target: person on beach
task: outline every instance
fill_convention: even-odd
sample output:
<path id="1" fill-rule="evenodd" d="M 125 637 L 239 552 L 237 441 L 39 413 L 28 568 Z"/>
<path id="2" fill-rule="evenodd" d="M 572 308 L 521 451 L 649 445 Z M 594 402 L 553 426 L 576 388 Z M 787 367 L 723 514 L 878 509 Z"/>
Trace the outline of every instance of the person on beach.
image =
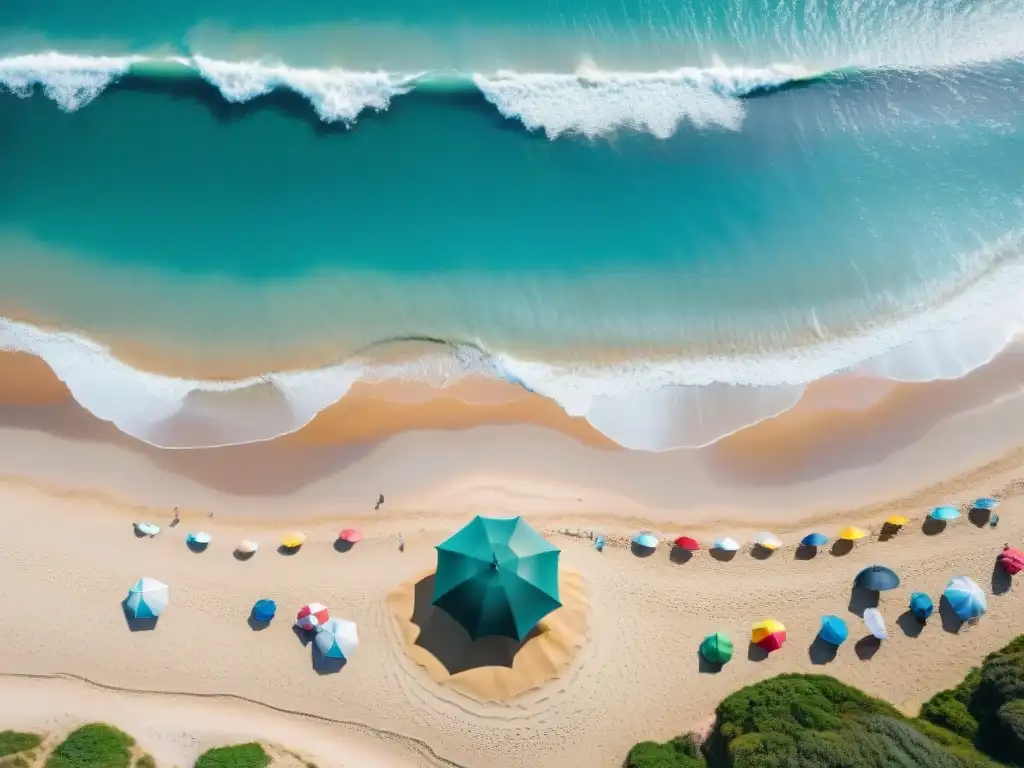
<path id="1" fill-rule="evenodd" d="M 171 523 L 171 527 L 177 526 L 180 522 L 180 516 L 179 509 L 176 505 L 173 509 L 173 518 Z"/>
<path id="2" fill-rule="evenodd" d="M 380 493 L 375 507 L 375 511 L 379 510 L 380 506 L 384 503 L 384 495 Z"/>
<path id="3" fill-rule="evenodd" d="M 398 536 L 398 545 L 399 551 L 405 552 L 404 551 L 404 541 L 403 537 L 401 533 L 399 533 Z"/>

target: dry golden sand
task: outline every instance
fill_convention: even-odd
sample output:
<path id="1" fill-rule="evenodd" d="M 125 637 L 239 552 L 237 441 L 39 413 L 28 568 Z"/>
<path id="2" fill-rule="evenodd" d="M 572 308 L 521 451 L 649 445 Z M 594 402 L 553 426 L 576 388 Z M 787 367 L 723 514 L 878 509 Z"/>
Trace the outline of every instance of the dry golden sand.
<path id="1" fill-rule="evenodd" d="M 400 584 L 388 594 L 387 603 L 407 655 L 427 672 L 431 680 L 482 702 L 503 701 L 536 689 L 565 673 L 578 650 L 586 643 L 588 634 L 586 586 L 580 574 L 563 569 L 560 574 L 559 588 L 562 607 L 545 617 L 522 643 L 503 637 L 483 638 L 476 642 L 449 616 L 431 604 L 434 573 L 432 569 L 415 578 Z"/>

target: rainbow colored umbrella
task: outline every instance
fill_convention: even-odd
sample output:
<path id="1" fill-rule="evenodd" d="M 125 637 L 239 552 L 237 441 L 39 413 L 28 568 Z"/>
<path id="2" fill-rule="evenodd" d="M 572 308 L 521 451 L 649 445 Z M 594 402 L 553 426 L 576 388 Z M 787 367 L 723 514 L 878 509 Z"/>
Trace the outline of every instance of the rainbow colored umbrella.
<path id="1" fill-rule="evenodd" d="M 821 618 L 821 627 L 819 634 L 822 640 L 836 646 L 841 645 L 848 637 L 849 631 L 845 622 L 839 617 L 832 615 L 828 615 Z"/>
<path id="2" fill-rule="evenodd" d="M 950 603 L 957 616 L 964 621 L 975 619 L 987 612 L 987 599 L 981 588 L 971 578 L 964 576 L 952 578 L 943 594 Z"/>
<path id="3" fill-rule="evenodd" d="M 724 664 L 731 660 L 733 653 L 733 643 L 726 635 L 720 632 L 707 636 L 701 644 L 699 649 L 702 656 L 708 661 L 714 664 Z"/>
<path id="4" fill-rule="evenodd" d="M 1015 548 L 1007 547 L 997 556 L 997 560 L 1005 572 L 1011 575 L 1015 575 L 1024 570 L 1024 552 Z"/>
<path id="5" fill-rule="evenodd" d="M 674 540 L 675 547 L 689 551 L 696 551 L 701 549 L 699 542 L 692 538 L 687 536 L 681 536 Z"/>
<path id="6" fill-rule="evenodd" d="M 659 538 L 649 531 L 643 531 L 632 537 L 632 542 L 637 545 L 649 549 L 656 549 L 659 543 Z"/>
<path id="7" fill-rule="evenodd" d="M 828 537 L 821 533 L 814 532 L 807 535 L 800 541 L 801 545 L 809 547 L 819 547 L 825 545 L 829 541 Z"/>
<path id="8" fill-rule="evenodd" d="M 934 608 L 932 600 L 926 593 L 916 592 L 911 594 L 909 606 L 910 610 L 919 620 L 924 621 L 932 615 Z"/>
<path id="9" fill-rule="evenodd" d="M 770 652 L 780 649 L 786 641 L 786 631 L 784 625 L 779 621 L 772 619 L 766 619 L 753 625 L 752 630 L 751 641 L 764 650 Z"/>
<path id="10" fill-rule="evenodd" d="M 959 518 L 961 515 L 960 511 L 955 507 L 949 506 L 941 506 L 933 509 L 929 516 L 932 519 L 940 521 L 949 521 Z"/>
<path id="11" fill-rule="evenodd" d="M 975 501 L 973 505 L 974 509 L 992 510 L 999 506 L 1000 502 L 993 498 L 984 497 L 986 498 L 980 498 Z"/>

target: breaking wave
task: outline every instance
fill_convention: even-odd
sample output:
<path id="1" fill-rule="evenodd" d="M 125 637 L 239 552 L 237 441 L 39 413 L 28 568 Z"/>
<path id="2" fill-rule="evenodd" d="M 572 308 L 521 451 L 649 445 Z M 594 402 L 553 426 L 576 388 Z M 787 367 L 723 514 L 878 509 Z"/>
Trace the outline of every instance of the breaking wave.
<path id="1" fill-rule="evenodd" d="M 919 382 L 959 378 L 993 360 L 1024 328 L 1024 259 L 1020 259 L 1020 237 L 977 260 L 981 271 L 924 299 L 911 301 L 905 315 L 840 337 L 752 355 L 706 355 L 668 360 L 631 360 L 609 365 L 573 365 L 515 357 L 477 345 L 421 339 L 435 344 L 430 353 L 402 362 L 381 363 L 371 348 L 323 369 L 271 373 L 238 381 L 208 381 L 178 378 L 137 370 L 117 358 L 110 349 L 78 333 L 45 330 L 13 320 L 0 319 L 0 351 L 26 352 L 44 360 L 81 406 L 129 435 L 160 448 L 203 448 L 263 441 L 300 430 L 321 411 L 342 399 L 356 382 L 415 380 L 441 389 L 469 375 L 502 379 L 555 402 L 570 416 L 585 418 L 594 428 L 626 449 L 653 451 L 701 447 L 795 407 L 810 382 L 836 376 Z"/>

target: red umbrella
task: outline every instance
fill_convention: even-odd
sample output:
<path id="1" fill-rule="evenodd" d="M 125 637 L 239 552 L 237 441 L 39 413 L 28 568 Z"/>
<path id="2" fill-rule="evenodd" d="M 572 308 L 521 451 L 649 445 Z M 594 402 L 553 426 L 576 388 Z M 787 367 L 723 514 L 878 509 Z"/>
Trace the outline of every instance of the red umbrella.
<path id="1" fill-rule="evenodd" d="M 695 551 L 701 549 L 699 542 L 692 538 L 687 536 L 681 536 L 674 541 L 675 546 L 682 549 L 690 551 Z"/>
<path id="2" fill-rule="evenodd" d="M 1003 551 L 998 555 L 997 560 L 1005 571 L 1012 576 L 1024 570 L 1024 552 L 1016 548 L 1005 547 Z"/>
<path id="3" fill-rule="evenodd" d="M 351 543 L 355 543 L 360 541 L 364 538 L 362 532 L 356 529 L 346 528 L 340 532 L 339 539 Z"/>

